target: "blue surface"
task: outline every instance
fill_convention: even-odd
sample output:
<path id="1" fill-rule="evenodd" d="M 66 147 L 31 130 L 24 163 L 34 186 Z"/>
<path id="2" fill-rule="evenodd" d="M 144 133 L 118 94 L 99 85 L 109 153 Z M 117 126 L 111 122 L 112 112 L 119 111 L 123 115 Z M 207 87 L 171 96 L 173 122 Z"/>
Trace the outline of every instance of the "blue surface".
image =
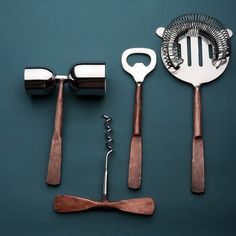
<path id="1" fill-rule="evenodd" d="M 0 134 L 0 187 L 1 191 L 0 212 L 0 236 L 27 235 L 97 235 L 128 236 L 149 235 L 173 236 L 184 235 L 230 236 L 235 234 L 236 187 L 236 118 L 235 105 L 236 97 L 235 62 L 235 38 L 232 39 L 232 55 L 228 68 L 219 80 L 202 87 L 203 125 L 206 165 L 206 194 L 199 196 L 193 195 L 190 190 L 191 180 L 192 105 L 193 88 L 173 78 L 165 69 L 160 58 L 160 39 L 154 34 L 157 26 L 165 26 L 174 18 L 184 13 L 193 12 L 206 13 L 217 18 L 236 33 L 235 9 L 236 5 L 234 0 L 214 1 L 133 0 L 70 0 L 19 1 L 5 0 L 0 3 Z M 54 188 L 47 186 L 45 182 L 54 117 L 56 94 L 47 97 L 32 99 L 25 94 L 23 82 L 23 70 L 25 66 L 46 66 L 61 74 L 66 74 L 73 64 L 85 61 L 105 61 L 107 65 L 107 76 L 108 90 L 105 98 L 100 100 L 75 97 L 66 86 L 65 92 L 63 138 L 63 173 L 61 186 Z M 94 211 L 85 213 L 61 215 L 53 212 L 52 203 L 55 195 L 60 193 L 77 195 L 94 199 L 101 199 L 103 164 L 105 151 L 102 113 L 106 113 L 113 117 L 113 134 L 115 151 L 110 163 L 110 200 L 151 196 L 155 199 L 157 207 L 155 214 L 151 217 L 143 217 L 116 212 Z M 154 49 L 158 56 L 158 64 L 155 70 L 144 83 L 143 112 L 143 177 L 142 188 L 139 192 L 127 189 L 127 176 L 130 140 L 132 129 L 133 102 L 135 85 L 130 76 L 123 71 L 120 62 L 121 53 L 129 47 L 148 47 Z"/>

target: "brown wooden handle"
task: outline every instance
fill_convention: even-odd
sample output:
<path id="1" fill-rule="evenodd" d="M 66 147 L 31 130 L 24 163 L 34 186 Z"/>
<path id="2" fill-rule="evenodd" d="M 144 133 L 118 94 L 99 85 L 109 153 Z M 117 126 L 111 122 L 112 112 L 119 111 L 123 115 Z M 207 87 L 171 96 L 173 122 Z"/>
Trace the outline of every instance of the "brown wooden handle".
<path id="1" fill-rule="evenodd" d="M 197 193 L 203 193 L 205 188 L 204 159 L 204 149 L 202 136 L 201 121 L 201 104 L 200 87 L 195 87 L 194 104 L 194 132 L 193 139 L 192 160 L 192 192 Z"/>
<path id="2" fill-rule="evenodd" d="M 99 202 L 93 201 L 91 200 L 78 197 L 66 195 L 57 195 L 54 201 L 54 210 L 57 212 L 76 212 L 88 210 L 97 206 L 98 204 L 99 206 Z"/>
<path id="3" fill-rule="evenodd" d="M 202 130 L 201 125 L 202 127 L 201 110 L 201 102 L 200 87 L 195 87 L 194 102 L 194 138 L 197 138 L 202 136 Z"/>
<path id="4" fill-rule="evenodd" d="M 133 131 L 133 135 L 141 135 L 141 124 L 142 108 L 142 85 L 141 83 L 137 83 L 135 95 L 135 99 L 134 114 L 134 118 L 133 123 L 134 121 Z"/>
<path id="5" fill-rule="evenodd" d="M 149 198 L 141 198 L 124 200 L 113 202 L 105 201 L 99 202 L 74 196 L 64 195 L 57 195 L 54 201 L 54 211 L 63 213 L 70 212 L 77 212 L 89 210 L 94 208 L 101 209 L 114 209 L 135 214 L 150 215 L 152 215 L 154 211 L 155 205 L 153 199 Z"/>
<path id="6" fill-rule="evenodd" d="M 136 199 L 132 199 L 122 200 L 118 202 L 114 202 L 118 210 L 131 213 L 135 214 L 148 215 L 152 215 L 154 211 L 155 207 L 155 204 L 152 198 L 138 198 Z M 113 203 L 112 201 L 111 203 Z"/>
<path id="7" fill-rule="evenodd" d="M 129 188 L 134 189 L 139 189 L 141 186 L 141 182 L 142 156 L 142 137 L 140 136 L 133 136 L 131 141 L 130 154 L 129 167 L 128 180 L 128 184 Z"/>
<path id="8" fill-rule="evenodd" d="M 61 135 L 62 123 L 63 103 L 63 89 L 64 81 L 60 79 L 58 93 L 56 109 L 55 118 L 54 131 L 52 139 L 50 154 L 48 166 L 47 181 L 48 185 L 58 185 L 60 184 L 61 174 L 61 169 L 62 149 L 62 139 Z"/>
<path id="9" fill-rule="evenodd" d="M 133 130 L 133 134 L 131 142 L 130 151 L 129 169 L 128 178 L 128 184 L 129 188 L 134 189 L 139 189 L 141 186 L 141 178 L 142 158 L 142 144 L 141 129 L 141 125 L 142 105 L 142 84 L 137 84 L 136 89 L 135 97 L 134 118 L 133 122 L 134 122 Z"/>

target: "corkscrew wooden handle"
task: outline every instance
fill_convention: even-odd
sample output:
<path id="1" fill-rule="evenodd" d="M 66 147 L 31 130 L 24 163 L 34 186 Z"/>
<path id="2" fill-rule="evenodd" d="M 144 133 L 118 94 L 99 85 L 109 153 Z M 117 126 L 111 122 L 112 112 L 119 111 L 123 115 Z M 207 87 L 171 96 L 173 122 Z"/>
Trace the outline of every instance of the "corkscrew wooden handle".
<path id="1" fill-rule="evenodd" d="M 105 201 L 99 202 L 74 196 L 64 195 L 57 195 L 54 201 L 54 210 L 57 212 L 63 213 L 70 212 L 77 212 L 84 211 L 96 208 L 99 209 L 115 209 L 120 211 L 127 212 L 135 214 L 148 215 L 152 215 L 154 211 L 155 205 L 153 199 L 149 198 L 141 198 L 124 200 L 113 202 Z"/>

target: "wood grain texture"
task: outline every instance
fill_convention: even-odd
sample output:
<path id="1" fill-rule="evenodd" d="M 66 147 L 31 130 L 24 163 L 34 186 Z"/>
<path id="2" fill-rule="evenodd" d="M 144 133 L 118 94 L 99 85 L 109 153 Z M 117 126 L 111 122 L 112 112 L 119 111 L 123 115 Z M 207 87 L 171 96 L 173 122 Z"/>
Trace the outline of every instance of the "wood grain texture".
<path id="1" fill-rule="evenodd" d="M 58 185 L 60 184 L 61 176 L 61 171 L 62 151 L 62 139 L 61 135 L 62 123 L 63 103 L 63 91 L 64 81 L 60 79 L 58 93 L 56 109 L 55 118 L 54 131 L 52 139 L 50 154 L 48 166 L 47 180 L 47 184 L 52 185 Z"/>
<path id="2" fill-rule="evenodd" d="M 201 123 L 202 123 L 201 118 L 201 104 L 200 87 L 196 87 L 195 89 L 194 102 L 194 133 L 193 137 L 192 158 L 192 192 L 197 193 L 203 193 L 205 190 L 205 182 L 204 163 L 204 148 L 202 136 L 202 132 Z"/>
<path id="3" fill-rule="evenodd" d="M 149 198 L 141 198 L 124 200 L 112 202 L 106 201 L 99 202 L 74 196 L 64 195 L 57 195 L 54 201 L 54 211 L 63 213 L 70 212 L 77 212 L 84 211 L 92 209 L 112 209 L 135 214 L 148 215 L 152 215 L 154 211 L 155 207 L 155 205 L 153 199 Z"/>
<path id="4" fill-rule="evenodd" d="M 139 189 L 141 186 L 141 181 L 142 163 L 142 137 L 140 136 L 133 136 L 131 141 L 130 154 L 129 167 L 128 180 L 128 184 L 129 188 L 134 189 Z"/>
<path id="5" fill-rule="evenodd" d="M 204 163 L 203 143 L 203 140 L 200 138 L 194 138 L 193 141 L 193 147 L 192 166 L 192 192 L 197 193 L 203 193 L 205 190 Z"/>
<path id="6" fill-rule="evenodd" d="M 202 135 L 202 127 L 201 110 L 201 102 L 200 87 L 195 87 L 194 100 L 194 138 L 201 137 Z"/>
<path id="7" fill-rule="evenodd" d="M 134 121 L 133 128 L 133 135 L 141 135 L 141 127 L 142 109 L 142 85 L 141 83 L 136 85 L 135 100 L 134 110 L 134 114 L 133 123 Z"/>
<path id="8" fill-rule="evenodd" d="M 128 184 L 129 188 L 134 189 L 139 189 L 141 186 L 141 179 L 142 159 L 142 147 L 141 126 L 142 106 L 142 84 L 137 84 L 136 89 L 135 98 L 134 115 L 134 119 L 133 134 L 131 142 L 130 151 L 129 169 L 128 178 Z"/>

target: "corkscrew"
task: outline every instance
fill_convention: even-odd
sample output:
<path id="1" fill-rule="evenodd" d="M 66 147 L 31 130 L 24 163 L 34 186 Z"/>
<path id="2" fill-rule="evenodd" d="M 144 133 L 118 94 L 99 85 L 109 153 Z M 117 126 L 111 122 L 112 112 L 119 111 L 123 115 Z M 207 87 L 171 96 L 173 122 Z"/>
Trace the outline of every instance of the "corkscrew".
<path id="1" fill-rule="evenodd" d="M 112 118 L 106 115 L 102 115 L 106 122 L 104 123 L 106 130 L 105 135 L 107 152 L 105 156 L 105 169 L 104 173 L 103 186 L 102 201 L 94 201 L 89 199 L 81 198 L 76 196 L 64 195 L 59 195 L 55 197 L 54 204 L 54 210 L 59 213 L 73 212 L 77 212 L 84 211 L 92 209 L 109 209 L 136 214 L 147 215 L 152 215 L 154 211 L 155 205 L 153 199 L 149 197 L 141 198 L 131 199 L 116 201 L 108 201 L 108 162 L 112 152 L 114 151 L 112 147 L 112 142 L 113 140 L 111 135 L 112 131 L 111 124 Z"/>
<path id="2" fill-rule="evenodd" d="M 107 139 L 106 146 L 108 151 L 105 157 L 105 167 L 104 174 L 103 191 L 103 200 L 105 200 L 107 199 L 108 189 L 108 161 L 111 153 L 114 151 L 111 145 L 111 143 L 113 140 L 111 136 L 112 130 L 110 123 L 112 119 L 108 116 L 107 115 L 103 115 L 104 120 L 105 118 L 105 123 L 104 123 L 106 130 L 105 135 L 106 141 Z"/>

